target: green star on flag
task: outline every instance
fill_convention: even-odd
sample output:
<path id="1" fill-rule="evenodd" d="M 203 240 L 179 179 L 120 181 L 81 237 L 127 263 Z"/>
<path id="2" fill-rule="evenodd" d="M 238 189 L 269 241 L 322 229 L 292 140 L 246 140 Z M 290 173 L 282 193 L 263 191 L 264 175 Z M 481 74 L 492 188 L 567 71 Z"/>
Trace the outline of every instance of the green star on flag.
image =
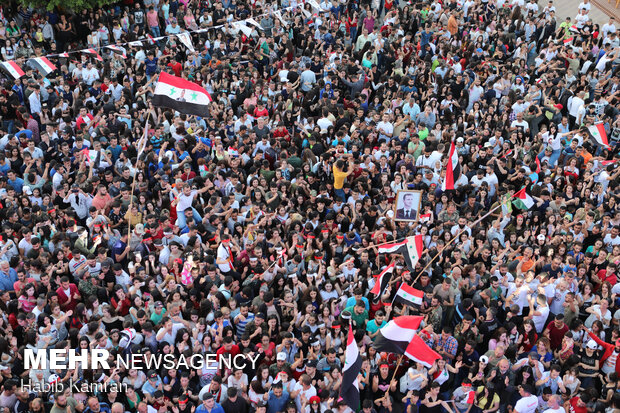
<path id="1" fill-rule="evenodd" d="M 185 79 L 163 72 L 159 76 L 151 101 L 154 106 L 170 108 L 181 113 L 204 117 L 208 116 L 209 112 L 208 106 L 212 99 L 208 92 L 197 84 Z"/>

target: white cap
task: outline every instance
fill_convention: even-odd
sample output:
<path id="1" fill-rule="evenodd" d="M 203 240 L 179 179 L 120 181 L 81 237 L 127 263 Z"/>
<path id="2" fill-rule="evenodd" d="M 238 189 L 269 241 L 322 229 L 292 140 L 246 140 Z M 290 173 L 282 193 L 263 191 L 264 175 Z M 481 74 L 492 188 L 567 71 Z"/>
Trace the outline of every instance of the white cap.
<path id="1" fill-rule="evenodd" d="M 592 339 L 590 339 L 587 343 L 587 348 L 593 349 L 597 349 L 598 347 L 597 342 Z"/>
<path id="2" fill-rule="evenodd" d="M 464 138 L 462 137 L 458 137 L 456 140 L 457 143 L 461 143 L 464 142 Z"/>
<path id="3" fill-rule="evenodd" d="M 279 361 L 285 361 L 286 359 L 286 354 L 283 352 L 279 352 L 277 355 L 276 360 Z"/>

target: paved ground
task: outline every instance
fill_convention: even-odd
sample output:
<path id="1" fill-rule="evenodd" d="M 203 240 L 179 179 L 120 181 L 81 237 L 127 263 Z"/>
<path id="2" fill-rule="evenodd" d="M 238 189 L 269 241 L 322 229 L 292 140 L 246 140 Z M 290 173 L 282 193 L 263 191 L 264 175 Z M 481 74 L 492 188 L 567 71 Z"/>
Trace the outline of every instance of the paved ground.
<path id="1" fill-rule="evenodd" d="M 610 13 L 616 16 L 616 26 L 618 26 L 618 22 L 620 19 L 620 8 L 616 9 L 615 4 L 616 0 L 611 0 L 611 3 L 606 0 L 591 0 L 592 6 L 589 16 L 593 21 L 601 26 L 608 22 Z M 577 14 L 578 6 L 582 0 L 559 0 L 554 1 L 557 11 L 558 23 L 562 22 L 568 15 L 572 20 Z M 546 3 L 545 1 L 539 0 L 539 6 L 543 8 Z"/>

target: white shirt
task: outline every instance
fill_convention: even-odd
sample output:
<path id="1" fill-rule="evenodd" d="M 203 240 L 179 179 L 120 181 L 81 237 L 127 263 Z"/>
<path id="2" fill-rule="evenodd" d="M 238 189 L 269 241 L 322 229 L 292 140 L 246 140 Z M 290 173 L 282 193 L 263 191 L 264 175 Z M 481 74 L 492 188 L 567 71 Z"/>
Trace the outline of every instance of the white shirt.
<path id="1" fill-rule="evenodd" d="M 606 322 L 603 322 L 604 326 L 609 326 L 611 319 L 612 315 L 609 308 L 604 315 L 601 315 L 600 305 L 594 305 L 591 307 L 594 313 L 590 314 L 584 323 L 587 328 L 591 328 L 594 321 L 598 319 L 597 315 L 603 319 L 600 321 L 606 320 Z"/>
<path id="2" fill-rule="evenodd" d="M 569 113 L 570 115 L 575 117 L 576 118 L 578 114 L 579 107 L 584 104 L 584 100 L 578 97 L 579 96 L 574 96 L 571 101 L 569 107 Z"/>
<path id="3" fill-rule="evenodd" d="M 608 37 L 606 36 L 610 33 L 614 33 L 616 32 L 616 28 L 614 24 L 610 24 L 608 23 L 604 25 L 603 25 L 601 30 L 603 37 Z"/>
<path id="4" fill-rule="evenodd" d="M 86 68 L 85 67 L 82 71 L 82 75 L 84 82 L 91 86 L 95 80 L 99 79 L 99 74 L 97 70 L 93 66 L 90 70 Z"/>
<path id="5" fill-rule="evenodd" d="M 164 341 L 171 345 L 174 345 L 176 336 L 178 331 L 185 326 L 181 323 L 173 323 L 171 332 L 166 332 L 166 334 L 159 340 L 157 341 Z M 163 331 L 165 331 L 165 330 L 164 326 L 158 330 L 158 334 Z"/>
<path id="6" fill-rule="evenodd" d="M 191 208 L 193 200 L 197 194 L 197 190 L 192 190 L 189 196 L 184 195 L 183 193 L 179 194 L 178 198 L 179 200 L 176 206 L 177 213 L 183 213 L 187 208 Z"/>
<path id="7" fill-rule="evenodd" d="M 394 127 L 393 126 L 390 122 L 384 122 L 382 121 L 377 124 L 377 131 L 378 129 L 381 135 L 385 135 L 390 138 L 393 134 Z"/>
<path id="8" fill-rule="evenodd" d="M 619 354 L 614 350 L 605 361 L 600 369 L 607 375 L 615 371 L 615 368 Z"/>
<path id="9" fill-rule="evenodd" d="M 591 8 L 591 3 L 589 2 L 586 4 L 585 2 L 581 2 L 578 7 L 578 10 L 584 9 L 584 8 L 589 12 Z"/>
<path id="10" fill-rule="evenodd" d="M 322 130 L 327 130 L 330 126 L 334 126 L 333 125 L 332 121 L 327 118 L 323 117 L 324 118 L 320 118 L 317 122 L 317 124 L 321 129 Z"/>
<path id="11" fill-rule="evenodd" d="M 520 413 L 535 413 L 538 406 L 538 399 L 535 395 L 531 395 L 526 397 L 519 399 L 514 408 L 515 412 Z"/>
<path id="12" fill-rule="evenodd" d="M 222 260 L 229 260 L 232 258 L 228 249 L 228 248 L 225 247 L 223 243 L 220 243 L 217 250 L 217 259 Z M 232 268 L 229 262 L 230 261 L 226 261 L 228 262 L 224 264 L 217 264 L 220 270 L 225 273 L 230 272 Z"/>
<path id="13" fill-rule="evenodd" d="M 539 306 L 534 310 L 540 313 L 542 315 L 533 315 L 532 317 L 532 321 L 534 322 L 536 329 L 537 333 L 539 334 L 543 331 L 545 324 L 550 312 L 550 309 L 548 305 L 546 305 L 543 307 Z"/>
<path id="14" fill-rule="evenodd" d="M 529 289 L 527 285 L 522 285 L 519 292 L 513 300 L 512 303 L 518 305 L 520 309 L 519 314 L 520 315 L 522 314 L 522 310 L 527 304 L 527 296 Z M 517 290 L 516 283 L 510 283 L 507 291 L 506 296 L 510 296 L 511 294 Z"/>
<path id="15" fill-rule="evenodd" d="M 317 394 L 315 387 L 311 385 L 307 390 L 303 390 L 303 385 L 300 383 L 296 383 L 294 387 L 293 391 L 299 391 L 299 393 L 296 398 L 295 400 L 297 407 L 297 411 L 302 411 L 301 406 L 302 408 L 301 401 L 301 397 L 302 393 L 305 396 L 306 400 L 310 400 L 309 399 Z"/>
<path id="16" fill-rule="evenodd" d="M 580 13 L 575 17 L 576 27 L 580 29 L 584 27 L 585 25 L 590 19 L 588 14 L 584 14 L 586 15 Z"/>
<path id="17" fill-rule="evenodd" d="M 495 195 L 497 185 L 499 184 L 498 179 L 495 173 L 491 173 L 490 175 L 486 174 L 483 180 L 489 184 L 489 191 L 491 196 Z"/>

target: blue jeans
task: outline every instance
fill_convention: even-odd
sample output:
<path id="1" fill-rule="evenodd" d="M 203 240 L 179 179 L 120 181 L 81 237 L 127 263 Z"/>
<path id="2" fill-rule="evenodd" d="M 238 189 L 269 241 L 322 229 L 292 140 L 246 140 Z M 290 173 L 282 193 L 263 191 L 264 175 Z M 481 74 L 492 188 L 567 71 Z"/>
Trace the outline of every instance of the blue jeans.
<path id="1" fill-rule="evenodd" d="M 342 200 L 344 202 L 346 202 L 346 198 L 345 193 L 343 189 L 334 189 L 334 192 L 335 196 Z"/>
<path id="2" fill-rule="evenodd" d="M 186 218 L 184 212 L 181 212 L 177 211 L 177 218 L 176 225 L 182 230 L 186 228 L 187 227 L 187 223 Z M 193 218 L 195 222 L 196 223 L 200 223 L 202 220 L 202 218 L 196 209 L 192 207 L 193 214 Z"/>
<path id="3" fill-rule="evenodd" d="M 150 27 L 151 32 L 153 36 L 154 37 L 156 38 L 161 36 L 160 30 L 159 26 L 155 26 L 157 27 Z"/>
<path id="4" fill-rule="evenodd" d="M 14 120 L 4 120 L 3 123 L 3 127 L 5 131 L 9 134 L 14 134 L 15 130 L 14 124 Z"/>
<path id="5" fill-rule="evenodd" d="M 561 149 L 557 150 L 554 150 L 551 155 L 549 161 L 550 167 L 552 167 L 556 166 L 558 160 L 561 154 Z M 542 159 L 544 156 L 544 149 L 537 155 L 538 159 L 542 161 Z"/>
<path id="6" fill-rule="evenodd" d="M 350 36 L 352 44 L 355 44 L 357 37 L 357 27 L 351 27 L 350 30 Z"/>

